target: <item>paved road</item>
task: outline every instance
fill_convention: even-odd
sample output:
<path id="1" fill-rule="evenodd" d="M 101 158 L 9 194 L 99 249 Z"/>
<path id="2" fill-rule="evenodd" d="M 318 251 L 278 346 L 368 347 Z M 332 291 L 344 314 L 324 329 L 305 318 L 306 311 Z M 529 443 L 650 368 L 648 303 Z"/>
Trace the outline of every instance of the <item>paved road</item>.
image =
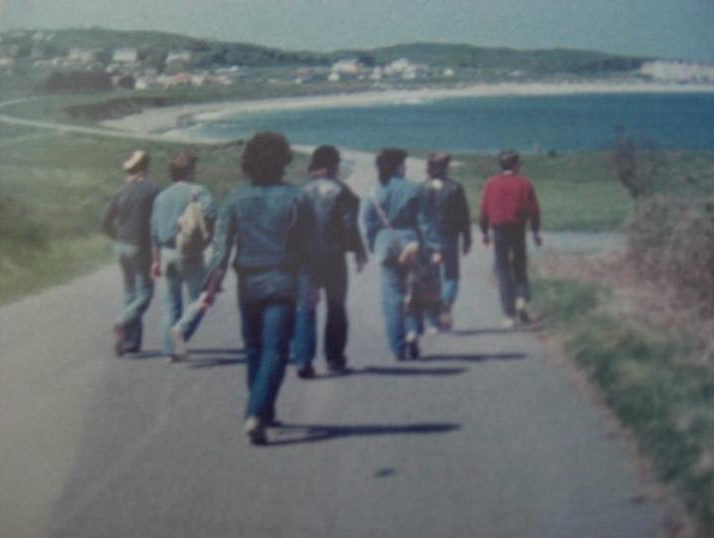
<path id="1" fill-rule="evenodd" d="M 159 299 L 147 315 L 146 353 L 140 358 L 114 359 L 109 328 L 120 300 L 118 269 L 113 266 L 59 288 L 0 309 L 0 403 L 2 488 L 0 534 L 3 538 L 204 537 L 338 537 L 631 538 L 660 536 L 660 508 L 628 500 L 640 491 L 635 463 L 623 442 L 609 435 L 607 414 L 582 395 L 531 332 L 501 332 L 496 293 L 490 278 L 490 252 L 478 247 L 464 263 L 463 287 L 455 312 L 456 331 L 424 342 L 422 360 L 395 364 L 388 359 L 377 290 L 377 267 L 372 263 L 363 275 L 353 275 L 350 301 L 352 329 L 349 348 L 352 375 L 300 381 L 290 368 L 277 409 L 285 427 L 270 432 L 271 445 L 262 449 L 250 446 L 242 433 L 242 411 L 246 393 L 232 277 L 192 343 L 192 362 L 169 366 L 158 356 Z M 371 159 L 348 153 L 356 168 L 354 183 L 362 192 L 372 180 Z"/>

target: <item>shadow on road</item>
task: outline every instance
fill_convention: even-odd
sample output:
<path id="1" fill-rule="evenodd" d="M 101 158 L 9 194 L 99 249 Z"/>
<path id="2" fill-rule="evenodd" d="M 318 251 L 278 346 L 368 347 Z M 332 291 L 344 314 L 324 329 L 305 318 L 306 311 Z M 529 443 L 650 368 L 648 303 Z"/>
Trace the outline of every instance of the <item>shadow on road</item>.
<path id="1" fill-rule="evenodd" d="M 481 354 L 436 354 L 424 356 L 417 360 L 420 362 L 453 361 L 478 362 L 495 361 L 504 361 L 525 360 L 528 356 L 524 353 L 485 353 Z"/>
<path id="2" fill-rule="evenodd" d="M 366 375 L 403 376 L 442 376 L 459 375 L 465 373 L 468 369 L 459 367 L 441 368 L 428 368 L 400 367 L 396 366 L 394 367 L 367 367 L 359 369 L 349 369 L 339 373 L 320 375 L 316 377 L 311 381 L 335 379 Z M 413 361 L 415 364 L 419 361 Z"/>
<path id="3" fill-rule="evenodd" d="M 342 425 L 304 424 L 285 424 L 276 429 L 276 435 L 270 442 L 268 446 L 278 446 L 323 441 L 344 437 L 359 436 L 390 435 L 440 434 L 455 431 L 461 429 L 461 425 L 457 424 L 440 422 L 441 423 L 419 423 L 400 425 L 381 424 L 348 426 Z"/>
<path id="4" fill-rule="evenodd" d="M 515 328 L 495 327 L 476 328 L 470 329 L 459 329 L 453 330 L 448 334 L 455 336 L 476 336 L 490 334 L 510 334 L 522 332 L 536 332 L 542 329 L 542 327 L 539 320 L 535 320 L 528 325 L 520 325 Z"/>

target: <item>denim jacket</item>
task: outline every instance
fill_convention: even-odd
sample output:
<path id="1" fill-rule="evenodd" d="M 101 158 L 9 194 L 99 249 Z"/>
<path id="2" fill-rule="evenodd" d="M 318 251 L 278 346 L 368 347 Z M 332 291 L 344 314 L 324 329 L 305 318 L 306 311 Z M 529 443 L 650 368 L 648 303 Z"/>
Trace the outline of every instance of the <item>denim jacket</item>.
<path id="1" fill-rule="evenodd" d="M 410 241 L 416 241 L 434 251 L 439 251 L 439 240 L 434 224 L 428 217 L 424 210 L 424 195 L 422 187 L 418 184 L 399 176 L 394 176 L 385 185 L 380 182 L 371 194 L 363 201 L 362 220 L 369 250 L 373 252 L 379 263 L 384 263 L 387 257 L 391 234 L 395 233 L 403 243 Z M 375 201 L 381 207 L 394 231 L 390 231 L 380 217 L 374 205 Z"/>
<path id="2" fill-rule="evenodd" d="M 178 232 L 178 220 L 191 200 L 195 191 L 202 208 L 204 217 L 208 221 L 215 221 L 216 213 L 211 193 L 203 186 L 189 181 L 177 181 L 168 186 L 156 197 L 151 218 L 151 239 L 153 247 L 175 247 L 175 238 Z M 200 256 L 200 251 L 196 254 Z"/>
<path id="3" fill-rule="evenodd" d="M 308 256 L 309 238 L 314 228 L 313 212 L 309 201 L 297 186 L 281 183 L 267 185 L 252 185 L 238 187 L 227 196 L 219 212 L 218 222 L 213 244 L 214 253 L 208 271 L 209 279 L 216 270 L 224 274 L 234 244 L 237 250 L 232 264 L 239 275 L 239 293 L 242 301 L 254 301 L 276 299 L 294 300 L 296 289 L 296 272 L 307 263 Z"/>

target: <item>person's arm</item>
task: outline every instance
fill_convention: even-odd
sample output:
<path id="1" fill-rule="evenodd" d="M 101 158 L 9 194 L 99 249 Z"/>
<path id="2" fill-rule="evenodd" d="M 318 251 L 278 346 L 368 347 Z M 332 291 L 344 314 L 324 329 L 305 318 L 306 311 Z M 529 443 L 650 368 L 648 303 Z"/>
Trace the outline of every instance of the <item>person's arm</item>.
<path id="1" fill-rule="evenodd" d="M 428 211 L 428 202 L 426 189 L 420 185 L 416 201 L 418 214 L 417 215 L 419 234 L 422 243 L 432 254 L 432 263 L 441 263 L 441 244 L 439 238 L 435 215 Z"/>
<path id="2" fill-rule="evenodd" d="M 542 244 L 542 240 L 540 234 L 540 209 L 536 194 L 532 184 L 528 183 L 527 202 L 527 208 L 534 242 L 539 248 Z"/>
<path id="3" fill-rule="evenodd" d="M 151 270 L 150 270 L 152 278 L 156 279 L 160 277 L 161 275 L 160 245 L 158 237 L 158 222 L 159 218 L 157 209 L 156 198 L 154 199 L 150 221 L 150 236 L 152 259 Z"/>
<path id="4" fill-rule="evenodd" d="M 479 212 L 479 223 L 482 234 L 482 241 L 484 245 L 490 245 L 489 228 L 490 222 L 489 209 L 490 183 L 487 182 L 482 193 Z"/>
<path id="5" fill-rule="evenodd" d="M 458 228 L 459 232 L 462 236 L 463 246 L 463 251 L 464 255 L 468 254 L 471 249 L 472 243 L 470 211 L 464 188 L 459 184 L 456 193 L 456 206 L 455 210 L 459 224 Z"/>
<path id="6" fill-rule="evenodd" d="M 110 201 L 103 214 L 101 220 L 100 225 L 103 232 L 112 239 L 115 239 L 117 234 L 116 223 L 116 218 L 118 213 L 117 200 L 118 195 L 114 195 Z"/>
<path id="7" fill-rule="evenodd" d="M 358 273 L 362 270 L 368 259 L 366 251 L 359 228 L 358 218 L 360 199 L 346 186 L 338 200 L 341 223 L 341 229 L 343 236 L 343 240 L 346 250 L 353 252 Z"/>
<path id="8" fill-rule="evenodd" d="M 233 199 L 229 195 L 224 201 L 218 213 L 215 235 L 213 239 L 213 255 L 207 267 L 203 288 L 204 292 L 202 300 L 210 305 L 215 295 L 221 288 L 221 283 L 226 273 L 231 251 L 236 239 L 238 231 L 238 227 L 233 206 Z"/>

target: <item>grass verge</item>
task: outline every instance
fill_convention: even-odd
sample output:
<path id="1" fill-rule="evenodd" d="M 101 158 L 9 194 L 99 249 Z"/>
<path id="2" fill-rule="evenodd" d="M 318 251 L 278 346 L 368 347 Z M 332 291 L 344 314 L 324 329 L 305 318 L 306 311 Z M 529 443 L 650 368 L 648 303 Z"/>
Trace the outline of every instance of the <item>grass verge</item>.
<path id="1" fill-rule="evenodd" d="M 0 302 L 5 303 L 62 282 L 86 272 L 111 259 L 111 241 L 98 233 L 101 214 L 112 195 L 123 186 L 124 177 L 119 163 L 135 148 L 142 147 L 151 154 L 150 178 L 162 186 L 168 185 L 168 160 L 173 153 L 186 145 L 174 143 L 149 142 L 37 130 L 31 133 L 26 129 L 12 129 L 3 132 L 2 143 L 7 145 L 0 163 Z M 230 143 L 214 146 L 198 145 L 194 148 L 198 155 L 198 181 L 208 187 L 218 202 L 237 182 L 245 180 L 240 172 L 240 144 Z M 306 175 L 306 157 L 298 154 L 288 170 L 288 180 L 296 181 Z"/>
<path id="2" fill-rule="evenodd" d="M 602 393 L 606 401 L 622 423 L 632 431 L 640 449 L 651 458 L 653 468 L 659 480 L 672 487 L 701 527 L 702 535 L 709 536 L 714 529 L 714 372 L 712 365 L 693 356 L 694 351 L 688 340 L 669 337 L 665 338 L 655 331 L 638 326 L 613 312 L 607 305 L 613 300 L 613 293 L 597 286 L 567 279 L 555 279 L 542 274 L 534 283 L 534 306 L 544 318 L 547 332 L 561 342 L 566 355 L 583 368 Z"/>

